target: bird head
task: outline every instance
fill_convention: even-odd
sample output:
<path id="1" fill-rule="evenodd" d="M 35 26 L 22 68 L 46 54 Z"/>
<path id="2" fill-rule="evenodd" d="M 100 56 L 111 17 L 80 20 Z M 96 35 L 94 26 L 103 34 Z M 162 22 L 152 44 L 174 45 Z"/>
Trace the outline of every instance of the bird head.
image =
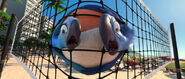
<path id="1" fill-rule="evenodd" d="M 61 28 L 59 30 L 55 30 L 53 34 L 53 38 L 56 38 L 52 40 L 53 45 L 58 48 L 61 49 L 61 48 L 65 48 L 74 49 L 77 45 L 78 47 L 78 45 L 80 41 L 79 38 L 80 40 L 81 28 L 80 24 L 78 20 L 79 19 L 73 18 L 75 17 L 71 17 L 67 19 L 64 23 L 59 25 L 57 28 Z"/>
<path id="2" fill-rule="evenodd" d="M 120 24 L 114 17 L 115 16 L 112 16 L 108 14 L 103 14 L 100 18 L 100 26 L 99 26 L 101 38 L 105 48 L 108 50 L 111 55 L 113 55 L 118 51 L 122 51 L 129 48 L 129 44 L 132 42 L 133 34 L 133 30 L 130 30 L 128 27 L 128 26 Z M 127 31 L 123 31 L 123 29 L 121 29 L 121 27 L 122 25 L 122 28 L 126 28 Z"/>

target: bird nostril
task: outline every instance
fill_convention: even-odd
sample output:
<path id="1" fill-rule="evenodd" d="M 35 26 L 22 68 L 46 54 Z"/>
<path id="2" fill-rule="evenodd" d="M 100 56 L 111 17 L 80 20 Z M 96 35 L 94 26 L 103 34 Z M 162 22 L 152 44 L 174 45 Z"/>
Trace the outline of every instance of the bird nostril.
<path id="1" fill-rule="evenodd" d="M 78 45 L 78 41 L 76 37 L 72 35 L 72 37 L 71 35 L 67 41 L 67 46 L 69 49 L 73 49 Z"/>
<path id="2" fill-rule="evenodd" d="M 118 49 L 118 46 L 116 41 L 112 41 L 110 40 L 108 44 L 109 48 L 109 51 L 114 51 Z"/>
<path id="3" fill-rule="evenodd" d="M 110 39 L 109 44 L 111 46 L 117 48 L 117 42 L 115 41 L 111 41 Z"/>
<path id="4" fill-rule="evenodd" d="M 72 35 L 67 42 L 67 44 L 76 44 L 77 42 L 76 37 Z"/>

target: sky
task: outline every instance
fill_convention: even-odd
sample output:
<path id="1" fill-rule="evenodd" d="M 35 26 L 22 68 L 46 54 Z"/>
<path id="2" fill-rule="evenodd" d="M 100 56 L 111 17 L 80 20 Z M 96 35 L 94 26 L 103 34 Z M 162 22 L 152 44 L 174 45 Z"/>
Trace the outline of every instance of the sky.
<path id="1" fill-rule="evenodd" d="M 185 34 L 183 34 L 183 30 L 185 30 L 185 0 L 143 0 L 143 2 L 147 5 L 154 15 L 165 28 L 169 31 L 169 35 L 172 35 L 170 34 L 170 29 L 169 27 L 170 23 L 174 23 L 176 35 L 177 42 L 179 55 L 179 58 L 184 59 L 185 59 L 185 54 L 184 54 L 185 52 L 184 47 L 185 43 L 184 38 L 185 40 Z M 110 6 L 112 9 L 116 9 L 115 4 L 114 6 L 115 2 L 113 1 L 114 2 L 106 1 L 105 4 Z M 123 10 L 124 9 L 126 9 L 120 6 L 118 9 L 119 12 L 125 14 Z M 61 19 L 64 13 L 61 13 L 61 15 L 57 15 L 57 20 L 56 24 L 60 18 Z M 174 58 L 173 54 L 173 50 L 172 49 L 173 49 L 171 40 L 171 36 L 170 36 L 170 40 L 171 46 L 172 57 Z M 77 2 L 78 1 L 70 1 L 69 6 Z M 75 6 L 70 9 L 73 9 L 77 7 L 78 6 Z M 53 8 L 52 15 L 54 14 L 54 10 Z M 120 4 L 121 6 L 121 3 L 118 2 L 118 6 Z M 67 13 L 71 11 L 72 10 L 68 10 Z M 131 0 L 128 0 L 128 4 L 129 2 Z M 125 18 L 125 15 L 121 15 L 124 16 Z M 130 17 L 129 14 L 128 17 Z M 44 13 L 43 14 L 44 16 Z"/>
<path id="2" fill-rule="evenodd" d="M 179 58 L 181 58 L 185 59 L 185 32 L 184 34 L 185 26 L 185 0 L 143 0 L 144 3 L 149 7 L 152 12 L 163 26 L 170 32 L 168 33 L 172 33 L 170 31 L 170 26 L 169 28 L 170 23 L 174 23 L 175 30 L 177 43 L 178 50 L 179 56 Z M 172 42 L 170 42 L 171 44 L 171 48 L 172 50 Z M 173 50 L 170 51 L 172 51 L 173 54 Z"/>

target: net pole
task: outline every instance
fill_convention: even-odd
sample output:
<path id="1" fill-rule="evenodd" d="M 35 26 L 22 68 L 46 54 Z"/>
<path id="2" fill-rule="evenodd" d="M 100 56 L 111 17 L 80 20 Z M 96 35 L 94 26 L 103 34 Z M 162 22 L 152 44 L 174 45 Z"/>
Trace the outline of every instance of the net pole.
<path id="1" fill-rule="evenodd" d="M 10 52 L 11 54 L 14 46 L 15 39 L 17 32 L 18 27 L 17 29 L 18 24 L 15 26 L 15 30 L 12 42 Z M 15 17 L 15 18 L 17 22 L 15 23 L 18 23 L 18 20 L 16 16 Z"/>
<path id="2" fill-rule="evenodd" d="M 178 50 L 176 42 L 176 38 L 174 26 L 174 23 L 171 23 L 170 25 L 171 31 L 171 35 L 172 39 L 173 49 L 175 61 L 176 71 L 177 75 L 177 79 L 181 79 L 180 65 L 179 63 Z"/>

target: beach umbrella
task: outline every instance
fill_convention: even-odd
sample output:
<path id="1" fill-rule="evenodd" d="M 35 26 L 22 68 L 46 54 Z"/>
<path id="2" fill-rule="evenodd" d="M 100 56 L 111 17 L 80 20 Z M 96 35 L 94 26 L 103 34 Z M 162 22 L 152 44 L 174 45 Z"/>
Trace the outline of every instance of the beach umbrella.
<path id="1" fill-rule="evenodd" d="M 173 72 L 173 69 L 169 69 L 169 72 Z"/>
<path id="2" fill-rule="evenodd" d="M 179 59 L 179 61 L 185 61 L 185 59 Z"/>

